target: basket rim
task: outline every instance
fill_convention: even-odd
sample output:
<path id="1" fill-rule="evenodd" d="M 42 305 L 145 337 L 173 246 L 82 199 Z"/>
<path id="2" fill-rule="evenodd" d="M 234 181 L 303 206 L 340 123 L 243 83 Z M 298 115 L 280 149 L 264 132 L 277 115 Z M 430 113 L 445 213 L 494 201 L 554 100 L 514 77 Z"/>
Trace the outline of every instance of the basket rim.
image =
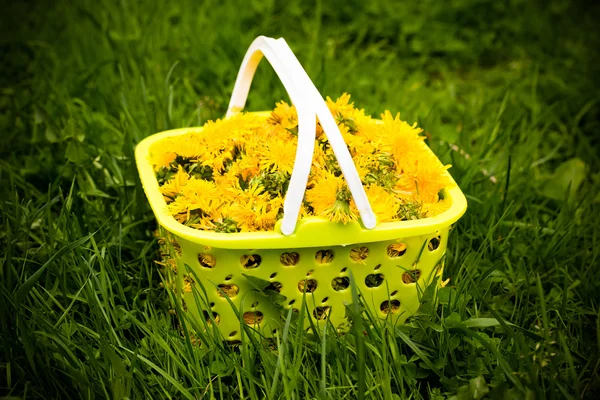
<path id="1" fill-rule="evenodd" d="M 169 130 L 157 133 L 147 137 L 137 144 L 135 151 L 135 157 L 140 179 L 148 200 L 159 225 L 178 237 L 201 245 L 229 249 L 287 249 L 313 247 L 326 247 L 391 240 L 413 236 L 433 234 L 437 231 L 447 228 L 455 222 L 465 213 L 467 206 L 466 198 L 450 174 L 446 172 L 454 184 L 453 187 L 444 189 L 444 193 L 451 201 L 450 208 L 437 216 L 420 219 L 379 223 L 375 228 L 368 230 L 358 221 L 351 221 L 346 224 L 331 222 L 319 217 L 311 217 L 300 219 L 293 234 L 286 236 L 280 232 L 281 219 L 277 222 L 273 231 L 228 233 L 204 231 L 183 225 L 171 215 L 163 196 L 160 192 L 154 169 L 149 160 L 149 150 L 153 144 L 165 138 L 202 131 L 203 127 L 189 127 Z M 259 115 L 268 115 L 270 112 L 250 112 Z M 421 142 L 429 152 L 435 155 L 427 145 Z"/>

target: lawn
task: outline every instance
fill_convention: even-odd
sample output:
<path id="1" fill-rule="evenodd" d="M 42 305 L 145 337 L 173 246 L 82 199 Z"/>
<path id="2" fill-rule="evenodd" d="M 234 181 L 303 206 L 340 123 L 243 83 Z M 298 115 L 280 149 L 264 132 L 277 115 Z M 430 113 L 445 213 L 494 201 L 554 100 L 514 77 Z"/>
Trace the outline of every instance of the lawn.
<path id="1" fill-rule="evenodd" d="M 0 28 L 0 399 L 68 398 L 427 399 L 592 399 L 600 397 L 600 58 L 599 6 L 583 1 L 485 0 L 421 1 L 163 1 L 65 1 L 16 1 L 3 7 Z M 200 335 L 204 345 L 192 345 L 188 332 L 180 330 L 160 274 L 156 223 L 141 186 L 133 157 L 135 145 L 146 136 L 171 128 L 201 125 L 224 114 L 243 53 L 254 38 L 260 34 L 285 38 L 323 95 L 336 97 L 348 91 L 356 105 L 375 116 L 387 109 L 424 128 L 428 144 L 445 163 L 469 201 L 468 211 L 450 233 L 444 279 L 451 279 L 436 299 L 426 295 L 418 313 L 403 327 L 355 317 L 357 329 L 339 337 L 332 328 L 308 337 L 291 322 L 288 336 L 274 341 L 247 338 L 241 345 L 227 345 L 212 335 Z M 250 111 L 269 109 L 287 95 L 269 65 L 260 65 L 247 107 Z"/>

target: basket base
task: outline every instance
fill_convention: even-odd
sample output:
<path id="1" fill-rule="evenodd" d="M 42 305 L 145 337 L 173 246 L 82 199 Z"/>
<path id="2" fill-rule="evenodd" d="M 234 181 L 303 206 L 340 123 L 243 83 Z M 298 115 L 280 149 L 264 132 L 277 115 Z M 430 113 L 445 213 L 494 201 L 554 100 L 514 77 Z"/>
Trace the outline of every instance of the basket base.
<path id="1" fill-rule="evenodd" d="M 428 285 L 442 276 L 449 228 L 426 235 L 408 237 L 390 241 L 318 248 L 241 250 L 211 248 L 177 237 L 160 227 L 159 234 L 164 265 L 168 267 L 166 281 L 180 302 L 179 307 L 190 316 L 195 331 L 210 331 L 216 327 L 226 341 L 241 340 L 242 330 L 249 332 L 255 330 L 265 337 L 271 337 L 281 329 L 288 310 L 300 314 L 300 308 L 304 306 L 305 326 L 322 328 L 330 323 L 341 332 L 348 328 L 347 307 L 352 303 L 351 276 L 356 284 L 361 303 L 372 316 L 398 324 L 402 323 L 419 308 L 421 296 Z"/>

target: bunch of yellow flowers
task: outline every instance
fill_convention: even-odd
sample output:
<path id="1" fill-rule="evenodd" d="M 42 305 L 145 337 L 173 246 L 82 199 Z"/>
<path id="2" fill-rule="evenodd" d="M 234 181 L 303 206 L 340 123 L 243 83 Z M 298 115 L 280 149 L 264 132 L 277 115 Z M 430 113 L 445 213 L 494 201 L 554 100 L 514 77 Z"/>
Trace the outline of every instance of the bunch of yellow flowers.
<path id="1" fill-rule="evenodd" d="M 162 193 L 173 216 L 180 222 L 197 229 L 220 232 L 271 231 L 283 213 L 283 201 L 294 165 L 298 131 L 298 121 L 295 107 L 281 101 L 270 114 L 241 113 L 226 119 L 206 123 L 202 130 L 163 139 L 150 148 L 150 155 Z M 351 154 L 371 204 L 379 222 L 386 222 L 431 217 L 446 210 L 450 204 L 443 198 L 442 190 L 452 184 L 447 169 L 425 146 L 421 129 L 400 120 L 399 114 L 395 117 L 388 111 L 381 115 L 381 120 L 373 119 L 349 102 L 351 96 L 344 94 L 334 102 L 327 97 L 327 103 Z M 358 212 L 335 157 L 321 126 L 317 123 L 315 149 L 311 172 L 300 218 L 315 216 L 342 223 L 358 219 Z"/>

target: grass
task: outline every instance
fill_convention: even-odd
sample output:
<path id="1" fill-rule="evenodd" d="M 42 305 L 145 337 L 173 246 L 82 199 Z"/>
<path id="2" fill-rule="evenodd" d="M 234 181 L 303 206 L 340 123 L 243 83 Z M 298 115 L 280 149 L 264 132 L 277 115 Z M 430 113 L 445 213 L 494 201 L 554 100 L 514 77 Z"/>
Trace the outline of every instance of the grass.
<path id="1" fill-rule="evenodd" d="M 1 21 L 0 118 L 0 394 L 10 398 L 262 398 L 482 399 L 596 398 L 600 392 L 599 230 L 600 223 L 599 62 L 598 7 L 581 2 L 455 0 L 451 2 L 250 2 L 218 1 L 58 2 L 14 2 L 6 6 Z M 213 333 L 201 336 L 207 346 L 195 346 L 175 328 L 168 291 L 161 288 L 154 220 L 137 177 L 132 150 L 143 137 L 170 128 L 198 125 L 223 115 L 244 50 L 258 34 L 286 38 L 322 93 L 334 97 L 349 91 L 355 103 L 375 115 L 388 108 L 427 130 L 429 146 L 445 161 L 470 202 L 468 212 L 455 227 L 449 243 L 445 276 L 452 278 L 435 305 L 427 293 L 419 313 L 403 328 L 358 318 L 354 309 L 354 329 L 341 338 L 326 329 L 309 338 L 289 315 L 284 333 L 275 343 L 246 337 L 240 346 L 226 346 Z M 272 71 L 262 64 L 250 96 L 248 109 L 267 109 L 286 95 Z"/>

